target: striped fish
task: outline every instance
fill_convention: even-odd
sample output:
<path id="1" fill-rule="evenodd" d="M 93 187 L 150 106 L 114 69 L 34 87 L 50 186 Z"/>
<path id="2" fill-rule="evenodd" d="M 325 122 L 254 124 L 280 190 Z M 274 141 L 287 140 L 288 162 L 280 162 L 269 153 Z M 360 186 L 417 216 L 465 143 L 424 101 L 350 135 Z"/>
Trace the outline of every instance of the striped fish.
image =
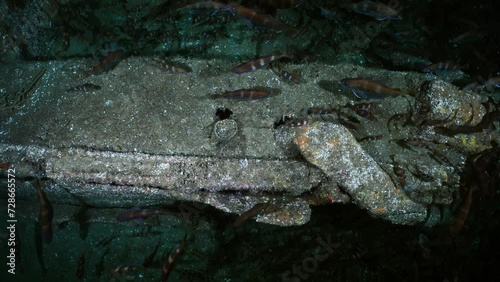
<path id="1" fill-rule="evenodd" d="M 465 64 L 461 66 L 457 64 L 452 60 L 448 60 L 446 61 L 440 62 L 428 65 L 422 69 L 422 72 L 430 73 L 434 73 L 445 72 L 449 70 L 464 70 L 468 68 L 468 64 Z"/>
<path id="2" fill-rule="evenodd" d="M 455 238 L 460 232 L 463 228 L 468 217 L 468 214 L 470 210 L 472 203 L 472 197 L 474 189 L 473 187 L 467 187 L 467 193 L 461 204 L 460 203 L 459 209 L 452 224 L 449 229 L 449 234 L 450 232 L 451 237 Z"/>
<path id="3" fill-rule="evenodd" d="M 273 55 L 266 57 L 259 58 L 239 65 L 232 69 L 232 72 L 236 74 L 240 74 L 242 73 L 254 71 L 261 68 L 274 61 L 277 60 L 284 58 L 291 58 L 291 56 L 286 54 L 281 54 L 277 55 Z"/>
<path id="4" fill-rule="evenodd" d="M 107 72 L 115 68 L 120 62 L 123 58 L 124 52 L 123 50 L 116 50 L 118 51 L 113 51 L 108 53 L 106 56 L 101 59 L 99 64 L 95 66 L 88 72 L 88 76 L 95 75 L 99 75 Z"/>
<path id="5" fill-rule="evenodd" d="M 215 99 L 220 98 L 240 99 L 247 100 L 256 100 L 265 98 L 271 96 L 272 94 L 270 91 L 262 89 L 240 89 L 238 90 L 225 92 L 220 94 L 216 94 L 211 97 Z"/>
<path id="6" fill-rule="evenodd" d="M 90 83 L 87 83 L 80 85 L 67 89 L 66 92 L 87 92 L 96 91 L 101 89 L 101 86 L 92 84 Z"/>
<path id="7" fill-rule="evenodd" d="M 277 75 L 282 79 L 280 80 L 282 80 L 291 85 L 294 85 L 299 83 L 299 79 L 297 75 L 282 69 L 279 66 L 275 68 L 272 67 L 271 70 Z"/>
<path id="8" fill-rule="evenodd" d="M 258 13 L 254 10 L 240 5 L 233 6 L 236 13 L 242 17 L 250 21 L 255 24 L 271 28 L 285 31 L 291 36 L 296 36 L 299 32 L 299 30 L 294 29 L 273 18 L 273 17 L 268 14 L 262 14 Z"/>
<path id="9" fill-rule="evenodd" d="M 178 12 L 181 11 L 189 10 L 194 9 L 212 9 L 216 10 L 225 9 L 230 9 L 231 7 L 225 4 L 213 1 L 205 1 L 203 2 L 199 2 L 187 5 L 177 9 Z"/>
<path id="10" fill-rule="evenodd" d="M 349 3 L 343 6 L 346 9 L 354 12 L 360 14 L 366 15 L 374 18 L 377 20 L 384 20 L 388 19 L 393 20 L 401 20 L 401 16 L 399 15 L 399 11 L 389 6 L 382 4 L 384 3 L 376 2 L 365 1 L 363 2 L 353 3 Z"/>
<path id="11" fill-rule="evenodd" d="M 253 206 L 252 208 L 245 212 L 240 215 L 233 223 L 233 227 L 237 227 L 249 219 L 250 219 L 256 216 L 261 213 L 265 212 L 265 211 L 269 206 L 270 204 L 266 202 L 267 203 L 259 203 Z"/>
<path id="12" fill-rule="evenodd" d="M 136 271 L 143 270 L 144 268 L 143 266 L 129 265 L 121 265 L 117 267 L 109 270 L 111 271 L 109 272 L 114 273 L 124 273 L 132 271 Z"/>
<path id="13" fill-rule="evenodd" d="M 35 188 L 36 188 L 40 207 L 39 212 L 39 217 L 40 231 L 42 238 L 44 242 L 49 243 L 52 241 L 53 233 L 52 229 L 53 211 L 52 205 L 45 194 L 42 189 L 42 184 L 39 179 L 35 179 L 32 183 Z"/>
<path id="14" fill-rule="evenodd" d="M 485 85 L 490 86 L 497 87 L 495 88 L 500 88 L 500 76 L 498 77 L 492 77 L 488 79 L 485 83 Z"/>
<path id="15" fill-rule="evenodd" d="M 117 215 L 116 220 L 121 222 L 134 220 L 139 219 L 143 219 L 151 216 L 160 215 L 177 215 L 178 213 L 173 212 L 169 210 L 155 209 L 140 209 L 139 207 L 135 207 Z"/>
<path id="16" fill-rule="evenodd" d="M 159 60 L 155 60 L 155 62 L 161 66 L 164 69 L 170 72 L 177 73 L 186 73 L 191 71 L 190 69 L 177 66 L 167 63 L 164 61 Z"/>
<path id="17" fill-rule="evenodd" d="M 397 89 L 390 88 L 384 85 L 371 80 L 365 79 L 351 78 L 341 79 L 341 85 L 351 90 L 356 97 L 364 99 L 381 99 L 393 96 L 401 95 L 406 94 L 414 96 L 415 92 L 410 90 L 404 91 Z"/>
<path id="18" fill-rule="evenodd" d="M 46 71 L 46 69 L 42 68 L 29 82 L 22 86 L 22 88 L 14 94 L 11 100 L 6 95 L 5 100 L 5 108 L 4 105 L 0 105 L 0 110 L 14 109 L 22 105 L 29 100 L 38 87 L 42 78 Z"/>
<path id="19" fill-rule="evenodd" d="M 161 282 L 162 281 L 163 282 L 167 281 L 170 274 L 172 270 L 174 265 L 175 259 L 184 249 L 186 245 L 187 241 L 187 233 L 184 237 L 183 243 L 171 254 L 165 262 L 162 268 Z"/>

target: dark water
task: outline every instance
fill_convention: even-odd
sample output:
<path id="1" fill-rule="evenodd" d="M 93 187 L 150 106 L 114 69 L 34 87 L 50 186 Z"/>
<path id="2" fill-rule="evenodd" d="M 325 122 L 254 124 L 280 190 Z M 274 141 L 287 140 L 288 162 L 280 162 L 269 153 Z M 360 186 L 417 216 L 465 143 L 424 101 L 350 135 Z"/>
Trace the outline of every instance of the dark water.
<path id="1" fill-rule="evenodd" d="M 431 229 L 421 226 L 400 226 L 372 217 L 353 204 L 314 206 L 310 222 L 301 226 L 281 227 L 247 221 L 237 228 L 231 227 L 236 217 L 207 206 L 193 206 L 187 214 L 154 216 L 142 222 L 118 222 L 113 218 L 124 209 L 98 208 L 54 202 L 53 240 L 48 244 L 42 241 L 38 216 L 39 202 L 22 197 L 15 205 L 17 220 L 15 239 L 8 241 L 11 234 L 4 227 L 0 235 L 3 281 L 159 281 L 162 274 L 162 267 L 172 253 L 180 249 L 168 281 L 477 281 L 497 281 L 500 274 L 500 249 L 496 246 L 500 233 L 498 190 L 500 167 L 498 153 L 484 162 L 477 162 L 478 155 L 498 146 L 498 115 L 475 133 L 482 149 L 460 152 L 462 163 L 454 163 L 461 178 L 460 187 L 455 187 L 453 203 L 436 207 L 449 218 Z M 492 101 L 491 112 L 498 112 L 499 80 L 500 42 L 498 3 L 491 1 L 382 1 L 392 8 L 336 1 L 242 1 L 241 5 L 253 9 L 261 18 L 225 2 L 202 4 L 210 7 L 185 7 L 190 1 L 77 1 L 8 0 L 0 3 L 0 62 L 5 69 L 33 62 L 91 58 L 100 64 L 86 71 L 88 75 L 99 75 L 110 72 L 126 58 L 139 56 L 159 58 L 161 68 L 178 73 L 191 70 L 176 58 L 228 61 L 236 66 L 251 59 L 278 54 L 288 54 L 271 65 L 282 81 L 295 85 L 301 79 L 286 74 L 287 64 L 349 64 L 375 69 L 408 72 L 428 72 L 460 88 L 467 88 Z M 14 275 L 7 272 L 5 258 L 11 254 L 9 242 L 14 242 L 19 246 Z M 121 265 L 139 268 L 120 273 L 109 271 Z M 12 103 L 0 104 L 3 115 L 12 109 Z M 10 82 L 2 81 L 2 93 L 14 88 Z M 158 244 L 158 250 L 144 269 L 144 262 Z M 7 226 L 7 209 L 2 208 L 0 220 Z M 474 189 L 469 207 L 464 207 L 469 189 Z M 179 211 L 180 202 L 161 207 Z M 2 186 L 7 190 L 7 173 L 1 173 Z M 450 228 L 458 219 L 462 224 L 450 233 Z M 8 195 L 2 194 L 2 207 L 6 206 Z M 253 67 L 260 68 L 258 60 Z M 32 181 L 33 177 L 19 180 Z"/>

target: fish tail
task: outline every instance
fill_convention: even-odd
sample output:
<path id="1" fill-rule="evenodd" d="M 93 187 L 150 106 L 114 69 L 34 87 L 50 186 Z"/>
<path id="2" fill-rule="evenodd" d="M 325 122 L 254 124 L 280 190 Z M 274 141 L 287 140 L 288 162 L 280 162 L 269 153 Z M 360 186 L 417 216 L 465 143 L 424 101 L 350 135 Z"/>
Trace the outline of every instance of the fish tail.
<path id="1" fill-rule="evenodd" d="M 417 91 L 409 89 L 409 90 L 406 91 L 408 95 L 413 96 L 411 97 L 415 97 L 417 93 Z"/>

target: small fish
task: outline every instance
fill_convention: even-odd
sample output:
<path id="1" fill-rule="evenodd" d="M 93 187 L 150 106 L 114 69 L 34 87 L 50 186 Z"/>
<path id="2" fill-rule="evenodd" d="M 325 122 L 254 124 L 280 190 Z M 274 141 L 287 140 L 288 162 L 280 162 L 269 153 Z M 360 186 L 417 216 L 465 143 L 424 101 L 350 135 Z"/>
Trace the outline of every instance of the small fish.
<path id="1" fill-rule="evenodd" d="M 144 263 L 143 261 L 143 266 L 146 268 L 151 266 L 153 262 L 153 260 L 158 250 L 160 243 L 161 239 L 160 239 L 153 250 L 153 252 L 145 258 Z"/>
<path id="2" fill-rule="evenodd" d="M 170 255 L 163 265 L 162 270 L 161 281 L 163 282 L 167 281 L 168 278 L 172 270 L 174 265 L 175 259 L 184 249 L 187 242 L 187 233 L 184 237 L 183 243 Z"/>
<path id="3" fill-rule="evenodd" d="M 255 205 L 252 208 L 247 211 L 243 213 L 234 221 L 232 225 L 233 227 L 237 227 L 249 219 L 250 219 L 265 211 L 269 206 L 269 203 L 259 203 Z"/>
<path id="4" fill-rule="evenodd" d="M 176 66 L 169 64 L 163 61 L 157 60 L 154 61 L 159 64 L 162 68 L 170 72 L 177 73 L 186 73 L 192 71 L 189 69 Z"/>
<path id="5" fill-rule="evenodd" d="M 410 90 L 406 91 L 403 91 L 399 89 L 395 89 L 389 88 L 384 85 L 371 80 L 365 79 L 351 78 L 341 79 L 341 85 L 351 90 L 356 97 L 364 99 L 381 99 L 393 96 L 407 94 L 412 96 L 415 95 L 415 92 Z"/>
<path id="6" fill-rule="evenodd" d="M 143 266 L 129 265 L 121 265 L 117 267 L 109 270 L 111 271 L 109 272 L 114 273 L 123 273 L 131 271 L 136 271 L 145 269 L 144 268 Z"/>
<path id="7" fill-rule="evenodd" d="M 354 12 L 360 14 L 366 15 L 374 18 L 377 20 L 384 20 L 388 19 L 395 20 L 400 20 L 403 18 L 399 15 L 399 11 L 396 10 L 388 6 L 381 3 L 382 2 L 377 2 L 363 1 L 365 2 L 352 3 L 346 4 L 343 8 Z"/>
<path id="8" fill-rule="evenodd" d="M 485 83 L 485 85 L 490 86 L 497 87 L 495 88 L 500 88 L 500 76 L 496 77 L 492 77 L 488 79 Z"/>
<path id="9" fill-rule="evenodd" d="M 374 105 L 374 103 L 358 103 L 353 105 L 349 104 L 345 105 L 345 107 L 349 108 L 355 112 L 360 116 L 365 118 L 371 121 L 378 121 L 378 119 L 372 114 L 371 109 Z"/>
<path id="10" fill-rule="evenodd" d="M 139 207 L 135 207 L 117 215 L 116 220 L 121 222 L 147 218 L 147 217 L 157 215 L 177 215 L 178 213 L 169 210 L 157 209 L 140 209 Z"/>
<path id="11" fill-rule="evenodd" d="M 276 60 L 278 60 L 286 57 L 287 58 L 291 58 L 291 56 L 286 54 L 282 54 L 278 55 L 273 55 L 266 57 L 259 58 L 239 65 L 232 69 L 232 73 L 239 74 L 254 71 L 261 68 L 270 63 Z"/>
<path id="12" fill-rule="evenodd" d="M 471 31 L 468 31 L 461 34 L 449 40 L 449 43 L 454 45 L 458 45 L 475 42 L 480 40 L 486 37 L 486 33 L 475 30 Z"/>
<path id="13" fill-rule="evenodd" d="M 430 142 L 417 137 L 411 137 L 413 138 L 397 139 L 392 139 L 391 142 L 393 141 L 400 146 L 409 150 L 416 151 L 412 149 L 412 145 L 414 147 L 422 148 L 427 150 L 432 151 L 434 150 L 434 146 Z"/>
<path id="14" fill-rule="evenodd" d="M 123 58 L 124 51 L 122 50 L 118 50 L 109 53 L 104 57 L 103 57 L 98 65 L 94 66 L 88 74 L 91 75 L 98 75 L 109 71 L 115 68 Z"/>
<path id="15" fill-rule="evenodd" d="M 258 13 L 254 10 L 240 5 L 233 5 L 234 10 L 237 14 L 246 19 L 256 24 L 263 26 L 280 30 L 286 31 L 289 35 L 294 36 L 298 34 L 299 30 L 291 28 L 286 25 L 275 19 L 269 14 L 262 14 Z"/>
<path id="16" fill-rule="evenodd" d="M 281 126 L 293 127 L 297 127 L 306 126 L 312 121 L 308 119 L 301 119 L 285 115 L 283 115 L 281 119 L 274 123 L 274 128 L 277 128 Z"/>
<path id="17" fill-rule="evenodd" d="M 368 136 L 358 139 L 357 140 L 358 143 L 363 142 L 370 142 L 375 140 L 379 140 L 383 138 L 385 136 L 383 135 L 368 135 Z"/>
<path id="18" fill-rule="evenodd" d="M 454 61 L 450 60 L 446 60 L 448 61 L 445 61 L 429 65 L 423 68 L 422 71 L 428 73 L 437 73 L 444 72 L 452 70 L 463 70 L 468 68 L 468 64 L 463 65 L 461 66 L 457 65 Z"/>
<path id="19" fill-rule="evenodd" d="M 415 166 L 415 170 L 409 170 L 412 174 L 413 175 L 420 180 L 424 182 L 430 182 L 434 180 L 434 178 L 433 176 L 428 174 L 424 172 L 417 166 Z"/>
<path id="20" fill-rule="evenodd" d="M 268 97 L 269 97 L 273 94 L 270 91 L 261 89 L 240 89 L 238 90 L 225 92 L 221 94 L 216 94 L 211 97 L 215 99 L 218 98 L 229 98 L 234 99 L 255 100 L 262 99 Z"/>
<path id="21" fill-rule="evenodd" d="M 77 278 L 82 279 L 84 279 L 83 278 L 85 274 L 85 257 L 83 252 L 79 259 L 77 265 L 76 274 Z"/>
<path id="22" fill-rule="evenodd" d="M 482 130 L 487 129 L 497 120 L 500 119 L 500 109 L 495 111 L 487 112 L 482 118 L 480 122 L 475 125 L 459 125 L 453 124 L 447 127 L 441 126 L 443 127 L 435 127 L 438 132 L 442 134 L 449 135 L 453 135 L 462 133 L 467 134 L 478 132 Z"/>
<path id="23" fill-rule="evenodd" d="M 151 236 L 151 231 L 152 225 L 148 225 L 146 228 L 137 233 L 131 236 L 136 237 L 147 237 Z"/>
<path id="24" fill-rule="evenodd" d="M 340 124 L 349 129 L 356 131 L 357 129 L 356 123 L 357 124 L 359 124 L 361 122 L 355 118 L 351 116 L 348 116 L 340 112 L 338 113 L 337 114 L 337 119 Z"/>
<path id="25" fill-rule="evenodd" d="M 97 277 L 100 277 L 102 274 L 105 268 L 104 263 L 105 265 L 105 258 L 108 256 L 110 249 L 108 248 L 104 250 L 104 251 L 101 255 L 99 259 L 99 260 L 95 266 L 95 272 L 94 272 Z"/>
<path id="26" fill-rule="evenodd" d="M 87 92 L 96 91 L 101 89 L 101 86 L 89 83 L 86 83 L 84 84 L 72 87 L 66 90 L 66 92 Z"/>
<path id="27" fill-rule="evenodd" d="M 68 29 L 70 29 L 66 26 L 65 26 L 63 34 L 63 38 L 64 38 L 62 49 L 55 54 L 56 58 L 57 57 L 62 53 L 66 51 L 69 48 L 70 44 L 70 35 Z"/>
<path id="28" fill-rule="evenodd" d="M 430 152 L 428 152 L 429 157 L 430 157 L 440 164 L 450 166 L 448 167 L 453 167 L 454 165 L 445 155 L 437 150 L 433 150 Z"/>
<path id="29" fill-rule="evenodd" d="M 35 179 L 32 183 L 35 188 L 36 188 L 39 202 L 40 206 L 39 213 L 39 220 L 41 235 L 44 242 L 49 243 L 52 241 L 53 233 L 52 229 L 53 211 L 52 205 L 46 196 L 42 189 L 42 185 L 39 179 Z"/>
<path id="30" fill-rule="evenodd" d="M 109 245 L 112 241 L 114 239 L 118 237 L 118 235 L 113 235 L 109 236 L 103 239 L 95 245 L 97 246 L 95 247 L 105 247 Z"/>
<path id="31" fill-rule="evenodd" d="M 465 85 L 461 90 L 464 91 L 469 91 L 474 92 L 477 88 L 478 87 L 480 86 L 480 83 L 476 81 L 472 81 L 474 82 L 471 82 Z"/>
<path id="32" fill-rule="evenodd" d="M 294 127 L 299 127 L 308 126 L 311 122 L 311 120 L 309 119 L 289 119 L 291 120 L 286 120 L 284 124 L 285 126 Z"/>
<path id="33" fill-rule="evenodd" d="M 497 168 L 496 171 L 494 164 L 500 160 L 500 146 L 489 149 L 485 150 L 479 153 L 479 155 L 474 158 L 472 162 L 472 172 L 477 180 L 476 184 L 479 188 L 481 195 L 488 195 L 493 196 L 499 186 L 496 183 L 495 171 L 500 172 Z"/>
<path id="34" fill-rule="evenodd" d="M 459 207 L 457 214 L 453 223 L 450 227 L 450 234 L 452 237 L 456 237 L 460 232 L 462 230 L 468 216 L 469 211 L 472 203 L 472 198 L 473 190 L 475 190 L 471 187 L 468 187 L 468 190 L 466 195 Z"/>
<path id="35" fill-rule="evenodd" d="M 299 79 L 298 79 L 297 75 L 291 73 L 282 69 L 279 67 L 275 68 L 272 68 L 272 71 L 282 79 L 282 80 L 291 85 L 294 85 L 299 83 Z"/>
<path id="36" fill-rule="evenodd" d="M 378 121 L 378 120 L 370 111 L 363 109 L 358 109 L 354 111 L 358 114 L 358 115 L 367 119 L 371 121 Z"/>
<path id="37" fill-rule="evenodd" d="M 307 110 L 307 114 L 310 115 L 322 115 L 335 114 L 340 110 L 332 108 L 328 108 L 312 107 Z"/>
<path id="38" fill-rule="evenodd" d="M 177 12 L 182 11 L 194 9 L 212 9 L 216 10 L 227 9 L 231 8 L 228 5 L 214 1 L 205 1 L 203 2 L 199 2 L 187 5 L 177 9 Z"/>
<path id="39" fill-rule="evenodd" d="M 71 220 L 72 219 L 66 219 L 62 221 L 57 224 L 57 229 L 61 229 L 61 230 L 66 228 L 69 224 Z"/>
<path id="40" fill-rule="evenodd" d="M 427 260 L 431 259 L 431 255 L 430 242 L 429 238 L 422 233 L 419 234 L 418 242 L 419 250 L 422 256 Z"/>
<path id="41" fill-rule="evenodd" d="M 79 233 L 81 240 L 85 240 L 88 235 L 89 228 L 90 224 L 89 211 L 89 206 L 81 200 L 82 204 L 78 211 L 75 215 L 76 220 L 78 221 L 79 227 Z"/>
<path id="42" fill-rule="evenodd" d="M 8 109 L 15 109 L 23 104 L 30 99 L 32 95 L 38 87 L 47 69 L 42 68 L 35 76 L 18 90 L 13 97 L 12 101 L 7 100 L 7 97 L 5 97 L 7 104 L 7 106 L 3 108 L 0 108 L 1 111 Z"/>
<path id="43" fill-rule="evenodd" d="M 395 159 L 394 155 L 390 155 L 390 157 L 392 161 L 394 175 L 395 175 L 397 179 L 399 184 L 400 184 L 401 188 L 404 188 L 406 183 L 406 179 L 405 170 Z"/>

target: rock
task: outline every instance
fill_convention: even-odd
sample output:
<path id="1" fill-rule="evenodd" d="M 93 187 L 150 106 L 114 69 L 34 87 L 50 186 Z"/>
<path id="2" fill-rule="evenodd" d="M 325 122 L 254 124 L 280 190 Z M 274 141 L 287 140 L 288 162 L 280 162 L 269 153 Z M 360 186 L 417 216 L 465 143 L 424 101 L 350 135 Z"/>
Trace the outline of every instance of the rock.
<path id="1" fill-rule="evenodd" d="M 441 80 L 425 81 L 416 96 L 416 110 L 414 120 L 418 126 L 424 124 L 431 122 L 432 123 L 449 120 L 448 124 L 465 125 L 475 125 L 479 123 L 486 111 L 483 105 L 483 96 L 469 92 L 463 92 L 453 85 Z"/>
<path id="2" fill-rule="evenodd" d="M 215 123 L 214 130 L 214 134 L 217 141 L 218 142 L 223 142 L 228 141 L 236 135 L 238 131 L 238 127 L 236 121 L 232 119 L 225 119 L 219 121 Z"/>
<path id="3" fill-rule="evenodd" d="M 310 125 L 297 128 L 295 142 L 305 159 L 322 170 L 329 178 L 337 182 L 356 204 L 367 210 L 372 216 L 387 219 L 394 223 L 411 225 L 424 221 L 427 215 L 426 207 L 414 202 L 400 189 L 396 188 L 390 178 L 380 167 L 373 158 L 364 151 L 350 132 L 341 125 L 322 122 L 315 122 Z"/>
<path id="4" fill-rule="evenodd" d="M 18 177 L 33 178 L 42 178 L 52 199 L 59 203 L 74 203 L 74 196 L 94 207 L 114 207 L 164 205 L 172 204 L 180 200 L 191 204 L 204 203 L 230 213 L 242 213 L 258 203 L 270 202 L 275 210 L 260 214 L 256 219 L 260 222 L 286 226 L 304 224 L 309 220 L 311 211 L 306 201 L 299 197 L 319 185 L 325 178 L 320 170 L 302 161 L 224 158 L 183 156 L 170 156 L 128 152 L 101 151 L 79 148 L 50 148 L 39 146 L 13 146 L 0 143 L 0 152 L 7 162 L 16 165 L 16 191 L 18 199 L 33 199 L 33 187 L 28 182 L 25 186 Z"/>

